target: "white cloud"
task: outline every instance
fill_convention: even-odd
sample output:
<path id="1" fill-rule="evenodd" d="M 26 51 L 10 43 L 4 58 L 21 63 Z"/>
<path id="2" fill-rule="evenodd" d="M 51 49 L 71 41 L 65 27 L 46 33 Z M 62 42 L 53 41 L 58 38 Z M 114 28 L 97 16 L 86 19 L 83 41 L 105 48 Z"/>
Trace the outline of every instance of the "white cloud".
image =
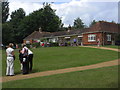
<path id="1" fill-rule="evenodd" d="M 55 5 L 52 7 L 57 9 L 56 13 L 61 17 L 62 17 L 63 24 L 64 22 L 66 27 L 67 26 L 70 24 L 73 25 L 73 20 L 77 18 L 78 17 L 80 17 L 83 21 L 85 24 L 89 25 L 90 23 L 93 19 L 98 20 L 102 20 L 111 21 L 113 20 L 117 22 L 118 17 L 117 2 L 116 3 L 110 2 L 86 2 L 89 0 L 85 0 L 77 1 L 74 0 L 68 3 L 57 5 Z"/>
<path id="2" fill-rule="evenodd" d="M 10 2 L 9 6 L 10 8 L 10 13 L 13 11 L 18 10 L 16 9 L 23 8 L 24 9 L 27 15 L 33 11 L 36 10 L 40 9 L 42 6 L 41 4 L 37 3 L 28 3 L 16 1 L 17 2 Z"/>
<path id="3" fill-rule="evenodd" d="M 116 2 L 91 2 L 88 0 L 72 0 L 68 2 L 63 2 L 59 3 L 61 2 L 56 3 L 56 2 L 52 4 L 52 8 L 55 9 L 56 9 L 56 14 L 60 17 L 61 17 L 62 20 L 65 26 L 72 25 L 73 25 L 73 21 L 78 17 L 80 17 L 83 21 L 85 24 L 89 25 L 90 23 L 93 19 L 98 20 L 104 20 L 111 21 L 113 20 L 117 22 L 118 20 L 117 21 L 118 13 L 118 5 L 117 7 L 118 3 Z M 15 1 L 11 1 L 9 5 L 10 9 L 10 13 L 15 10 L 19 8 L 23 8 L 25 11 L 27 15 L 32 12 L 32 11 L 37 10 L 42 7 L 42 2 L 25 2 Z"/>

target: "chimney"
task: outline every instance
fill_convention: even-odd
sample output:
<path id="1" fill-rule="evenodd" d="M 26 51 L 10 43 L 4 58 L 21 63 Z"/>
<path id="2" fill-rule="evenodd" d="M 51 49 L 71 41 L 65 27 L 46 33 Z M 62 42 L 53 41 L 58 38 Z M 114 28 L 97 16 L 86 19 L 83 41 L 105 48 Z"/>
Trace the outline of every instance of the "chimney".
<path id="1" fill-rule="evenodd" d="M 40 26 L 39 31 L 41 34 L 42 32 L 42 30 Z"/>
<path id="2" fill-rule="evenodd" d="M 71 28 L 71 25 L 69 23 L 68 30 L 66 31 L 70 32 Z"/>

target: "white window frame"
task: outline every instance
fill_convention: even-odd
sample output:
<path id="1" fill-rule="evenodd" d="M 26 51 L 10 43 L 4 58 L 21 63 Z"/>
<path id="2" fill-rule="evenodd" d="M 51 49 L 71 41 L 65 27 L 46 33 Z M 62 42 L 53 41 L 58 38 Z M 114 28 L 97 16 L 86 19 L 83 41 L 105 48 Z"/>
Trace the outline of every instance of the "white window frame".
<path id="1" fill-rule="evenodd" d="M 107 34 L 107 41 L 111 41 L 111 35 L 109 34 Z"/>
<path id="2" fill-rule="evenodd" d="M 88 37 L 88 42 L 95 42 L 96 40 L 96 34 L 89 34 Z"/>

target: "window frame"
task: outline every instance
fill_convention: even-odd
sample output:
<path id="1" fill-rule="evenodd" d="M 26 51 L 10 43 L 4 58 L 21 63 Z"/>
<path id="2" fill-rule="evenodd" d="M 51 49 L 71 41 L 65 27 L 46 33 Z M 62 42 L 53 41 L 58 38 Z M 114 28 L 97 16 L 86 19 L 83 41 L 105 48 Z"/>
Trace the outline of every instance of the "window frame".
<path id="1" fill-rule="evenodd" d="M 88 37 L 88 42 L 95 42 L 96 40 L 96 34 L 89 34 Z"/>
<path id="2" fill-rule="evenodd" d="M 107 41 L 111 41 L 111 34 L 107 34 Z"/>

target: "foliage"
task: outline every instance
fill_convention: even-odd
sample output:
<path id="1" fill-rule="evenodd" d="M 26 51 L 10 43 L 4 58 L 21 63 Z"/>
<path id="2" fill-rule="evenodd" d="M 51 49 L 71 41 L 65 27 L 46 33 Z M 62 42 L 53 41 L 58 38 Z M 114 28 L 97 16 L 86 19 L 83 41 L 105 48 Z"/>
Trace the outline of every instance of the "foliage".
<path id="1" fill-rule="evenodd" d="M 11 27 L 9 22 L 5 23 L 3 23 L 2 26 L 2 40 L 3 44 L 7 44 L 6 45 L 9 43 L 14 41 L 13 35 L 12 32 L 12 27 Z"/>
<path id="2" fill-rule="evenodd" d="M 19 28 L 23 30 L 24 36 L 25 37 L 32 33 L 33 31 L 38 30 L 41 26 L 42 31 L 49 32 L 53 32 L 58 31 L 61 24 L 61 21 L 59 17 L 55 14 L 55 10 L 53 10 L 49 4 L 45 4 L 43 7 L 43 8 L 40 9 L 35 11 L 24 18 L 24 21 L 23 19 L 19 27 Z"/>
<path id="3" fill-rule="evenodd" d="M 25 15 L 25 11 L 21 8 L 20 8 L 17 10 L 13 11 L 11 15 L 10 14 L 11 19 L 10 19 L 9 23 L 7 22 L 7 26 L 8 24 L 7 28 L 5 27 L 4 26 L 6 26 L 6 24 L 4 25 L 3 25 L 4 30 L 6 30 L 2 33 L 4 34 L 3 36 L 4 40 L 7 40 L 6 42 L 4 41 L 3 43 L 5 44 L 10 41 L 16 43 L 22 43 L 24 38 L 29 35 L 34 31 L 41 27 L 42 29 L 42 31 L 49 32 L 54 32 L 60 30 L 61 27 L 62 29 L 62 26 L 60 18 L 55 14 L 55 10 L 52 9 L 50 4 L 47 3 L 42 6 L 44 7 L 40 9 L 33 12 L 26 16 Z M 11 40 L 8 40 L 8 38 L 8 37 L 6 37 L 8 34 L 9 38 L 11 38 Z M 5 35 L 8 31 L 9 33 L 6 35 Z"/>
<path id="4" fill-rule="evenodd" d="M 9 4 L 8 0 L 4 0 L 6 1 L 2 2 L 2 23 L 5 23 L 6 22 L 9 15 Z"/>
<path id="5" fill-rule="evenodd" d="M 41 27 L 43 31 L 52 32 L 58 31 L 59 28 L 61 24 L 61 21 L 59 17 L 55 14 L 55 10 L 52 9 L 50 5 L 50 4 L 47 3 L 43 5 L 42 16 L 41 20 L 42 19 Z"/>
<path id="6" fill-rule="evenodd" d="M 18 8 L 20 9 L 13 11 L 15 12 L 12 12 L 11 16 L 10 14 L 11 20 L 9 20 L 13 22 L 11 23 L 15 23 L 14 24 L 21 21 L 24 17 L 25 16 L 25 12 L 23 8 Z"/>
<path id="7" fill-rule="evenodd" d="M 97 23 L 98 22 L 94 20 L 90 23 L 90 27 Z"/>
<path id="8" fill-rule="evenodd" d="M 50 42 L 50 47 L 54 47 L 59 46 L 58 42 Z"/>
<path id="9" fill-rule="evenodd" d="M 32 47 L 36 47 L 36 48 L 40 47 L 40 43 L 32 43 Z"/>
<path id="10" fill-rule="evenodd" d="M 78 16 L 78 18 L 74 20 L 74 26 L 73 27 L 77 29 L 83 29 L 85 25 L 84 24 L 80 18 Z"/>
<path id="11" fill-rule="evenodd" d="M 25 34 L 20 31 L 22 30 L 18 28 L 20 24 L 22 19 L 25 17 L 25 13 L 23 9 L 22 8 L 18 8 L 20 9 L 13 11 L 15 12 L 12 12 L 10 21 L 9 21 L 5 23 L 4 22 L 2 26 L 3 28 L 3 35 L 2 33 L 3 37 L 2 35 L 3 40 L 3 44 L 7 44 L 11 42 L 17 43 L 21 43 L 23 39 L 22 36 L 23 35 Z"/>
<path id="12" fill-rule="evenodd" d="M 15 12 L 12 12 L 11 16 L 10 25 L 12 28 L 12 33 L 14 40 L 14 42 L 19 43 L 23 42 L 22 41 L 22 38 L 20 37 L 24 34 L 22 32 L 21 34 L 21 29 L 18 28 L 21 22 L 25 16 L 25 12 L 22 8 L 18 8 L 20 9 L 13 11 Z"/>

